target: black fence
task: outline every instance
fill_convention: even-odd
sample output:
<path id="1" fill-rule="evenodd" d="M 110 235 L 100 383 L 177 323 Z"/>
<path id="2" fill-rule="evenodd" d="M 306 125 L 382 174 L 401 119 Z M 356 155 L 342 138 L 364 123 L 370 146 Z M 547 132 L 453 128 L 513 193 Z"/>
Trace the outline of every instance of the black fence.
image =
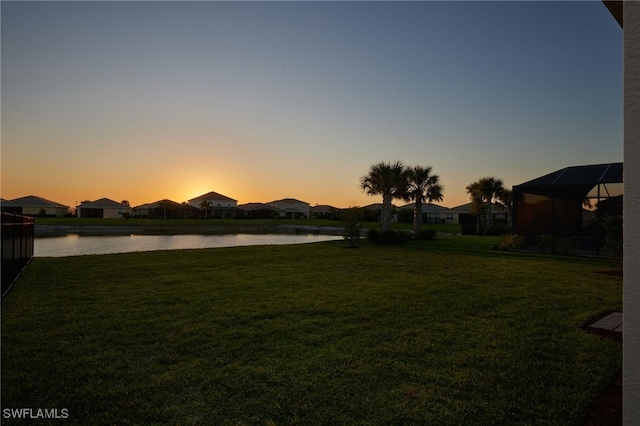
<path id="1" fill-rule="evenodd" d="M 1 281 L 2 299 L 6 296 L 14 284 L 21 273 L 34 256 L 34 219 L 31 217 L 6 212 L 2 212 L 1 225 L 2 223 L 1 234 L 2 270 Z"/>

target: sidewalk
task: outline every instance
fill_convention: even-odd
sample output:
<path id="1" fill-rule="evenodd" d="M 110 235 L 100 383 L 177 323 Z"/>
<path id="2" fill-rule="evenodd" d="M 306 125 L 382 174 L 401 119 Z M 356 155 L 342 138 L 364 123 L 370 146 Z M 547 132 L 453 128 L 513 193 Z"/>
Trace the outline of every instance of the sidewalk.
<path id="1" fill-rule="evenodd" d="M 586 331 L 619 341 L 622 341 L 623 323 L 623 316 L 622 312 L 612 312 L 597 320 L 586 327 Z"/>

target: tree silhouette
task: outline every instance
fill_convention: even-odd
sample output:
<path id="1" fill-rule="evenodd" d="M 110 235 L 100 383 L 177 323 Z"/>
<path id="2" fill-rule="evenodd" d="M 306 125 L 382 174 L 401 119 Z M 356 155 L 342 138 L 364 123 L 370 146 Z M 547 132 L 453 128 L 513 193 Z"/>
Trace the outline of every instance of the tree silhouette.
<path id="1" fill-rule="evenodd" d="M 207 213 L 209 209 L 213 206 L 212 202 L 207 200 L 203 200 L 199 205 L 199 206 L 203 211 L 204 209 L 205 216 L 205 220 L 207 220 Z"/>
<path id="2" fill-rule="evenodd" d="M 418 237 L 422 224 L 422 207 L 424 202 L 443 201 L 442 186 L 439 181 L 439 176 L 432 173 L 432 166 L 414 166 L 406 169 L 406 174 L 407 184 L 406 191 L 403 198 L 407 201 L 414 201 L 414 212 L 413 227 L 414 237 Z"/>
<path id="3" fill-rule="evenodd" d="M 485 229 L 483 235 L 486 235 L 487 231 L 493 224 L 493 202 L 494 198 L 498 198 L 505 190 L 502 180 L 494 177 L 484 177 L 470 184 L 466 188 L 467 192 L 470 196 L 472 204 L 472 212 L 477 216 L 486 215 Z"/>
<path id="4" fill-rule="evenodd" d="M 402 198 L 406 191 L 407 181 L 405 171 L 405 167 L 402 162 L 397 161 L 393 163 L 388 163 L 382 162 L 371 166 L 367 175 L 361 177 L 360 182 L 360 188 L 369 195 L 382 195 L 383 200 L 382 205 L 381 230 L 388 231 L 391 227 L 391 206 L 393 198 Z"/>

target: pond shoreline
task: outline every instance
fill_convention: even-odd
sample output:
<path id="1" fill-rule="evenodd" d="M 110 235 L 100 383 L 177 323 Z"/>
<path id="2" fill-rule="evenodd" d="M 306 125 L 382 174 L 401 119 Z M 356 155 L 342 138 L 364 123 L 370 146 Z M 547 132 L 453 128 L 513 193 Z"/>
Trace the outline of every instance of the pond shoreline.
<path id="1" fill-rule="evenodd" d="M 242 233 L 271 234 L 313 234 L 343 236 L 343 227 L 337 227 L 310 225 L 292 225 L 288 224 L 268 225 L 177 225 L 169 225 L 165 226 L 155 225 L 110 226 L 88 225 L 42 225 L 36 224 L 34 230 L 36 238 L 56 237 L 73 234 L 85 236 L 137 235 L 217 235 Z"/>

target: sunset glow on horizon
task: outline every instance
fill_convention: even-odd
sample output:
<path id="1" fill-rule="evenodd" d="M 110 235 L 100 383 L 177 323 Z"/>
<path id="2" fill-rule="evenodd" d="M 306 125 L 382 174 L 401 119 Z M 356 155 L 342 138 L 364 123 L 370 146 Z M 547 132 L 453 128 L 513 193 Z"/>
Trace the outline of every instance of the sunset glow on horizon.
<path id="1" fill-rule="evenodd" d="M 454 207 L 470 201 L 464 187 L 484 176 L 497 176 L 509 187 L 568 166 L 622 161 L 622 31 L 601 1 L 565 2 L 179 2 L 2 2 L 2 96 L 1 195 L 4 200 L 33 195 L 73 207 L 81 201 L 106 197 L 135 206 L 167 198 L 180 203 L 212 191 L 237 199 L 239 204 L 288 198 L 338 207 L 361 206 L 382 201 L 368 196 L 359 188 L 359 179 L 375 162 L 400 160 L 408 165 L 431 165 L 444 186 L 444 206 Z"/>

